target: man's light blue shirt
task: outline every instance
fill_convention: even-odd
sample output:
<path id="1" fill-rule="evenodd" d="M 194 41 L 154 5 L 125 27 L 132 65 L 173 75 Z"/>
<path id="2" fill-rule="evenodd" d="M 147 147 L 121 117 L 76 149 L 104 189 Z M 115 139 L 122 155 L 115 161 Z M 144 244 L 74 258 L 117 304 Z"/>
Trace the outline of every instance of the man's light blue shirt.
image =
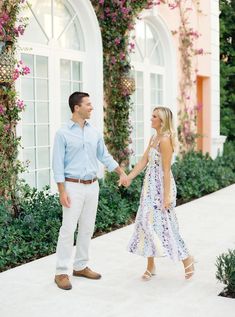
<path id="1" fill-rule="evenodd" d="M 86 180 L 95 178 L 99 169 L 98 160 L 104 164 L 109 171 L 113 171 L 118 165 L 118 164 L 109 153 L 104 143 L 101 133 L 93 127 L 86 121 L 84 126 L 82 129 L 79 124 L 71 120 L 62 128 L 57 131 L 54 142 L 52 167 L 54 174 L 54 178 L 57 183 L 65 182 L 65 177 L 82 179 Z"/>

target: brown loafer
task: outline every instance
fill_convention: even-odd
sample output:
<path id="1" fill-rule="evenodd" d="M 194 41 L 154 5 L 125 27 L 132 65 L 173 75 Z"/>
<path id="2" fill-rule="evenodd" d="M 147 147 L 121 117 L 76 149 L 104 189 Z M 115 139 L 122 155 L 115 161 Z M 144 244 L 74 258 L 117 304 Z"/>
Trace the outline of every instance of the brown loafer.
<path id="1" fill-rule="evenodd" d="M 55 279 L 54 280 L 58 287 L 64 290 L 68 290 L 72 289 L 72 284 L 70 282 L 69 278 L 67 274 L 62 274 L 58 275 L 55 275 Z"/>
<path id="2" fill-rule="evenodd" d="M 101 278 L 101 274 L 97 273 L 93 271 L 88 267 L 87 267 L 84 269 L 79 271 L 73 270 L 73 276 L 79 277 L 83 277 L 91 279 L 96 279 L 96 280 Z"/>

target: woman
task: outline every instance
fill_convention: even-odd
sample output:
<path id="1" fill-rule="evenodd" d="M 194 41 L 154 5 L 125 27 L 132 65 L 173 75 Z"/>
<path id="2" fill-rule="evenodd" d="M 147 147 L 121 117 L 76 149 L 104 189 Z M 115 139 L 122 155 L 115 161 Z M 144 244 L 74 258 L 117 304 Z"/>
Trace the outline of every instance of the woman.
<path id="1" fill-rule="evenodd" d="M 142 277 L 145 280 L 150 280 L 155 273 L 154 257 L 161 256 L 167 256 L 174 260 L 181 260 L 184 266 L 186 279 L 191 278 L 194 272 L 193 258 L 189 254 L 184 242 L 179 233 L 178 224 L 174 209 L 176 204 L 176 188 L 174 179 L 171 170 L 171 164 L 172 156 L 176 146 L 176 137 L 173 128 L 173 119 L 171 110 L 165 107 L 156 107 L 153 112 L 152 117 L 152 127 L 157 131 L 150 140 L 148 147 L 140 161 L 136 165 L 122 184 L 127 187 L 131 182 L 148 164 L 142 189 L 139 208 L 137 213 L 134 232 L 129 243 L 128 250 L 133 253 L 147 257 L 147 268 Z"/>

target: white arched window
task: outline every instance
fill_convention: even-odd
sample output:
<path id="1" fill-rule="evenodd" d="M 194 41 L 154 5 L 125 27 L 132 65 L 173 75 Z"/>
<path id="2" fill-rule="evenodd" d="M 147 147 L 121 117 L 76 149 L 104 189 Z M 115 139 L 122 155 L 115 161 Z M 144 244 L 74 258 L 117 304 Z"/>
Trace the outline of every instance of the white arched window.
<path id="1" fill-rule="evenodd" d="M 71 112 L 68 105 L 68 98 L 71 93 L 75 91 L 86 91 L 90 92 L 95 89 L 89 82 L 85 71 L 92 62 L 89 59 L 91 54 L 87 51 L 90 43 L 84 38 L 85 31 L 83 26 L 87 23 L 89 29 L 94 23 L 88 20 L 84 9 L 85 3 L 89 3 L 85 6 L 92 11 L 89 1 L 85 0 L 81 5 L 79 10 L 74 6 L 72 6 L 72 1 L 62 0 L 31 0 L 26 13 L 29 18 L 29 24 L 22 38 L 20 44 L 23 48 L 23 52 L 20 57 L 31 70 L 30 74 L 20 79 L 20 94 L 22 98 L 27 106 L 22 115 L 21 128 L 22 142 L 23 148 L 21 157 L 23 161 L 29 160 L 29 165 L 28 172 L 24 173 L 23 177 L 30 185 L 40 189 L 47 184 L 51 185 L 51 152 L 55 132 L 60 126 L 65 124 L 71 116 Z M 99 74 L 102 84 L 102 73 Z M 95 46 L 95 41 L 93 41 L 93 51 Z M 97 51 L 97 57 L 101 57 Z M 92 16 L 89 11 L 89 18 Z M 92 34 L 96 33 L 88 31 Z M 97 86 L 97 90 L 101 89 Z"/>
<path id="2" fill-rule="evenodd" d="M 143 154 L 146 144 L 146 140 L 148 140 L 151 133 L 151 126 L 150 121 L 152 109 L 157 105 L 163 105 L 165 101 L 165 89 L 164 85 L 165 81 L 165 62 L 162 45 L 157 31 L 149 21 L 142 20 L 138 20 L 136 24 L 135 30 L 131 37 L 131 41 L 135 43 L 135 49 L 131 56 L 132 65 L 134 70 L 133 73 L 136 83 L 136 92 L 132 95 L 133 109 L 131 116 L 131 120 L 133 129 L 132 134 L 132 143 L 134 154 L 131 158 L 131 164 L 135 164 Z"/>

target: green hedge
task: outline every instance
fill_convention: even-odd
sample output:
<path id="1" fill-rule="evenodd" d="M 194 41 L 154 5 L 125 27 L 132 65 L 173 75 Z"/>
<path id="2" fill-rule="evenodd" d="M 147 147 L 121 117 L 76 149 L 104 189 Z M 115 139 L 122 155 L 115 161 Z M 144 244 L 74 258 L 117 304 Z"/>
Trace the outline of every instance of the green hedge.
<path id="1" fill-rule="evenodd" d="M 0 271 L 13 267 L 55 252 L 56 245 L 61 221 L 61 207 L 59 203 L 58 195 L 51 195 L 48 188 L 43 191 L 38 191 L 25 186 L 21 200 L 20 212 L 20 216 L 17 218 L 12 217 L 8 211 L 9 209 L 6 201 L 0 201 Z M 213 160 L 207 155 L 203 155 L 200 153 L 191 152 L 187 154 L 181 159 L 177 159 L 173 166 L 173 171 L 177 185 L 178 195 L 178 204 L 186 202 L 212 192 L 229 185 L 235 182 L 235 146 L 232 142 L 225 145 L 224 155 Z M 118 178 L 113 172 L 106 176 L 105 181 L 100 180 L 100 196 L 96 221 L 95 234 L 98 235 L 118 228 L 131 222 L 133 219 L 138 207 L 143 177 L 143 173 L 136 178 L 128 189 L 117 185 Z"/>

